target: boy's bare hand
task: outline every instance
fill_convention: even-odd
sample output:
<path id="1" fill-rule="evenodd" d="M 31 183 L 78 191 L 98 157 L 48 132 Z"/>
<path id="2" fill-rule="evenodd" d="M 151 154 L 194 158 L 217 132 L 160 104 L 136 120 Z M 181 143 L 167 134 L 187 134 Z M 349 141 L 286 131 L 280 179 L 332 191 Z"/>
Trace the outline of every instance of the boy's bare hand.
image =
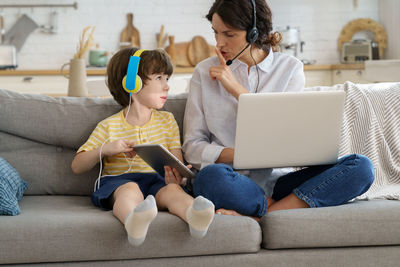
<path id="1" fill-rule="evenodd" d="M 170 166 L 164 166 L 165 179 L 165 183 L 168 184 L 170 183 L 181 184 L 182 180 L 182 178 L 178 171 L 174 168 L 172 170 Z"/>
<path id="2" fill-rule="evenodd" d="M 129 157 L 133 158 L 136 154 L 134 151 L 133 147 L 136 143 L 130 140 L 119 139 L 108 143 L 104 145 L 102 152 L 103 157 L 104 156 L 113 156 L 120 153 L 124 153 Z"/>
<path id="3" fill-rule="evenodd" d="M 178 171 L 174 168 L 172 170 L 170 166 L 164 166 L 165 178 L 165 182 L 166 184 L 173 183 L 181 185 L 184 185 L 187 179 L 182 177 Z M 187 165 L 187 168 L 192 168 L 192 165 Z"/>

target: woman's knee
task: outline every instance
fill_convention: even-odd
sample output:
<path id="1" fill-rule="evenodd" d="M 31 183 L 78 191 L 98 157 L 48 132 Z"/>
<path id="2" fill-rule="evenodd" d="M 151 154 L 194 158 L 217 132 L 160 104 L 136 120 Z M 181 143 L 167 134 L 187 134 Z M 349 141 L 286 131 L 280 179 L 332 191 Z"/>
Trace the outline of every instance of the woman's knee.
<path id="1" fill-rule="evenodd" d="M 233 170 L 229 165 L 223 164 L 212 164 L 203 168 L 196 176 L 194 180 L 194 184 L 195 186 L 208 185 L 212 183 L 214 185 L 220 181 L 224 181 L 225 176 L 226 178 L 229 172 L 233 172 Z"/>
<path id="2" fill-rule="evenodd" d="M 352 154 L 347 157 L 347 160 L 351 161 L 354 166 L 353 180 L 358 182 L 360 186 L 364 186 L 365 187 L 365 191 L 371 186 L 374 180 L 374 167 L 372 161 L 367 157 L 363 155 L 359 154 Z"/>
<path id="3" fill-rule="evenodd" d="M 367 157 L 363 155 L 357 155 L 357 162 L 358 168 L 360 171 L 361 172 L 360 177 L 364 180 L 367 187 L 369 188 L 372 184 L 374 180 L 374 167 L 372 161 Z"/>

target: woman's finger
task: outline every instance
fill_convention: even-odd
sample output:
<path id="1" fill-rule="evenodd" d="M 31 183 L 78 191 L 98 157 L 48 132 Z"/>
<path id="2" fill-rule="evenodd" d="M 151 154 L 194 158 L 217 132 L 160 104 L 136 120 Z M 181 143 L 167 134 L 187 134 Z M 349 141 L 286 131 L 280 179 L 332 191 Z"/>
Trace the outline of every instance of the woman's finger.
<path id="1" fill-rule="evenodd" d="M 216 53 L 220 64 L 221 66 L 225 66 L 226 64 L 225 60 L 222 55 L 218 48 L 215 48 Z"/>

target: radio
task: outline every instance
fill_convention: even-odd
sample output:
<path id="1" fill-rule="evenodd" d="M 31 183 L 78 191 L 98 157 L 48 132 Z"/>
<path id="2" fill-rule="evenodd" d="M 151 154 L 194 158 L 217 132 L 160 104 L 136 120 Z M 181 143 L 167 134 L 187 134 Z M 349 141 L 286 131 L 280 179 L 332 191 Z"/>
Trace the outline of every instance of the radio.
<path id="1" fill-rule="evenodd" d="M 341 58 L 341 63 L 362 63 L 366 60 L 379 59 L 379 55 L 378 44 L 374 42 L 367 40 L 354 40 L 351 42 L 347 42 L 343 44 Z"/>

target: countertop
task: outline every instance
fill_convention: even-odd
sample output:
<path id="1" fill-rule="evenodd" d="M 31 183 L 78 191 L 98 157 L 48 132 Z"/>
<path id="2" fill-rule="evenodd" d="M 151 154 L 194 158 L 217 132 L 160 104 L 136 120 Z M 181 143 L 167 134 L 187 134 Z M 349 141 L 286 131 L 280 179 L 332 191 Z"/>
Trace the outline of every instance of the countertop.
<path id="1" fill-rule="evenodd" d="M 311 65 L 305 65 L 304 68 L 305 71 L 312 70 L 310 71 L 323 70 L 344 70 L 365 69 L 364 64 L 326 64 L 324 65 L 315 64 Z M 61 75 L 60 70 L 50 69 L 44 70 L 46 69 L 40 70 L 29 70 L 25 69 L 25 70 L 18 69 L 16 70 L 0 70 L 0 76 L 14 76 L 37 75 Z M 104 76 L 106 73 L 106 68 L 87 68 L 87 76 Z M 177 67 L 174 69 L 174 73 L 192 73 L 195 68 L 181 68 Z M 69 71 L 65 69 L 65 73 L 68 74 Z"/>

